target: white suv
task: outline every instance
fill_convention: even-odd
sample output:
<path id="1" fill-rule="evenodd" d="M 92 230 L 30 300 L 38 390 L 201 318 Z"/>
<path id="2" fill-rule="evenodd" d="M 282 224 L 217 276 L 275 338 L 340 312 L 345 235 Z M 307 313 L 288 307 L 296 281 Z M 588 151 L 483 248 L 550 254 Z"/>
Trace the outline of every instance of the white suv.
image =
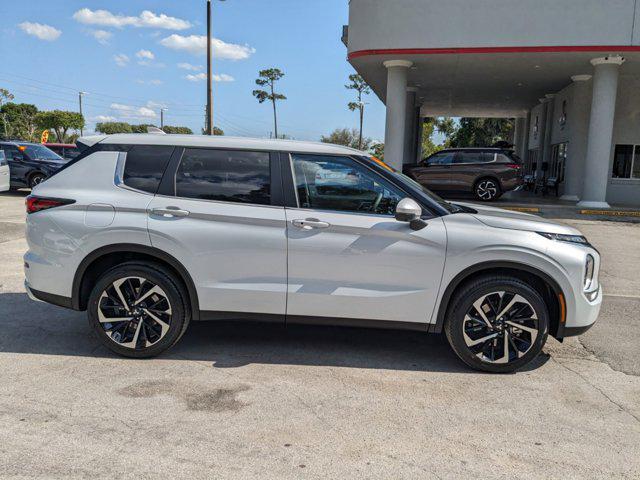
<path id="1" fill-rule="evenodd" d="M 558 339 L 586 331 L 597 319 L 602 297 L 598 279 L 600 255 L 577 230 L 533 216 L 492 208 L 447 203 L 366 153 L 330 144 L 237 138 L 142 134 L 89 137 L 79 140 L 88 148 L 77 158 L 36 188 L 27 199 L 27 237 L 30 250 L 24 255 L 27 291 L 34 298 L 77 310 L 87 310 L 90 323 L 105 346 L 122 355 L 142 358 L 156 355 L 178 342 L 190 320 L 249 320 L 415 329 L 424 332 L 444 332 L 457 355 L 472 368 L 496 372 L 512 371 L 530 362 L 541 350 L 549 334 Z"/>

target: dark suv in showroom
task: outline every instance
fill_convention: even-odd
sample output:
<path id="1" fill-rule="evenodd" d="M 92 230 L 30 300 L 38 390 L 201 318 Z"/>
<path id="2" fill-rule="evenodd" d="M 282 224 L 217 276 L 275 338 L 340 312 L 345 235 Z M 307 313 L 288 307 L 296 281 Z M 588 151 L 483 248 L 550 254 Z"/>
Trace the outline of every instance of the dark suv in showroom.
<path id="1" fill-rule="evenodd" d="M 416 165 L 409 165 L 404 168 L 404 173 L 429 189 L 443 194 L 454 193 L 473 193 L 479 200 L 488 201 L 497 199 L 505 192 L 519 188 L 522 184 L 522 162 L 513 150 L 498 148 L 457 148 L 443 150 L 433 154 Z"/>

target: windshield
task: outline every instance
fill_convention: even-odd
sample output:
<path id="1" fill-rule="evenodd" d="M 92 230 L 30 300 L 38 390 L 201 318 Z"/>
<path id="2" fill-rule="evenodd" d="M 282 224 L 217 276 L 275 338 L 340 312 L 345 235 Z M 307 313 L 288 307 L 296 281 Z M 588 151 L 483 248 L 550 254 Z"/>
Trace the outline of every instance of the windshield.
<path id="1" fill-rule="evenodd" d="M 58 155 L 54 152 L 48 148 L 42 145 L 30 144 L 21 144 L 19 145 L 25 149 L 21 149 L 30 159 L 35 160 L 48 160 L 61 161 L 64 159 Z"/>
<path id="2" fill-rule="evenodd" d="M 406 175 L 396 170 L 392 167 L 385 163 L 382 165 L 386 170 L 390 171 L 396 180 L 404 186 L 427 197 L 432 201 L 436 203 L 450 213 L 457 213 L 465 210 L 459 206 L 446 201 L 417 182 Z M 376 163 L 384 163 L 376 159 L 369 157 L 363 157 Z"/>

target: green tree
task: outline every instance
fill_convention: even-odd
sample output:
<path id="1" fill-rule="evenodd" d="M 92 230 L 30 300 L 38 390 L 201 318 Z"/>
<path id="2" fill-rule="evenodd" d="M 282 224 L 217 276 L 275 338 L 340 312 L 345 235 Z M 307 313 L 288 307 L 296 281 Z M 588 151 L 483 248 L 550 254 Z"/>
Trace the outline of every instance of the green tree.
<path id="1" fill-rule="evenodd" d="M 371 146 L 370 151 L 372 155 L 380 160 L 384 161 L 384 148 L 385 144 L 382 142 L 379 142 L 375 143 Z"/>
<path id="2" fill-rule="evenodd" d="M 69 111 L 54 110 L 52 111 L 43 111 L 38 113 L 36 117 L 36 121 L 39 127 L 43 129 L 49 129 L 54 131 L 58 142 L 64 143 L 69 140 L 67 138 L 67 133 L 69 129 L 79 130 L 81 128 L 85 126 L 84 118 L 80 113 Z"/>
<path id="3" fill-rule="evenodd" d="M 127 133 L 132 133 L 132 129 L 130 124 L 125 122 L 101 122 L 96 124 L 95 131 L 100 133 L 110 135 L 108 134 Z"/>
<path id="4" fill-rule="evenodd" d="M 499 141 L 509 141 L 512 137 L 513 127 L 513 123 L 511 119 L 499 118 L 466 118 L 464 117 L 459 119 L 459 124 L 447 138 L 446 142 L 447 146 L 456 148 L 463 147 L 485 147 L 490 146 Z"/>
<path id="5" fill-rule="evenodd" d="M 272 68 L 259 71 L 259 78 L 255 80 L 256 84 L 263 87 L 267 87 L 267 90 L 263 90 L 259 89 L 253 90 L 252 94 L 258 99 L 259 103 L 262 103 L 268 100 L 272 102 L 273 108 L 275 137 L 278 138 L 277 120 L 276 105 L 276 101 L 281 100 L 286 100 L 286 96 L 282 94 L 275 92 L 275 83 L 283 77 L 284 73 L 280 70 L 276 68 Z"/>
<path id="6" fill-rule="evenodd" d="M 165 125 L 162 129 L 165 133 L 170 134 L 189 134 L 189 135 L 193 134 L 193 132 L 190 128 L 182 126 L 171 126 Z"/>
<path id="7" fill-rule="evenodd" d="M 372 140 L 369 138 L 359 138 L 359 134 L 357 129 L 341 128 L 337 128 L 327 136 L 321 136 L 321 142 L 347 146 L 355 149 L 366 150 L 371 146 Z"/>
<path id="8" fill-rule="evenodd" d="M 10 93 L 7 89 L 1 88 L 0 89 L 0 106 L 1 108 L 3 104 L 7 102 L 10 102 L 15 98 L 13 94 Z"/>
<path id="9" fill-rule="evenodd" d="M 2 130 L 7 138 L 13 137 L 30 141 L 36 141 L 40 139 L 37 133 L 38 127 L 36 120 L 38 110 L 36 106 L 32 104 L 18 104 L 9 102 L 0 107 L 0 118 L 4 123 Z"/>
<path id="10" fill-rule="evenodd" d="M 348 103 L 348 107 L 350 111 L 359 110 L 359 124 L 358 145 L 358 149 L 362 149 L 362 137 L 364 113 L 365 104 L 362 97 L 366 95 L 370 94 L 371 90 L 369 86 L 359 74 L 351 74 L 349 77 L 350 83 L 346 84 L 345 88 L 356 91 L 357 101 Z"/>
<path id="11" fill-rule="evenodd" d="M 224 131 L 218 127 L 214 126 L 213 129 L 213 135 L 223 136 L 224 135 Z M 202 132 L 201 130 L 202 135 L 206 135 L 206 128 L 202 128 Z"/>

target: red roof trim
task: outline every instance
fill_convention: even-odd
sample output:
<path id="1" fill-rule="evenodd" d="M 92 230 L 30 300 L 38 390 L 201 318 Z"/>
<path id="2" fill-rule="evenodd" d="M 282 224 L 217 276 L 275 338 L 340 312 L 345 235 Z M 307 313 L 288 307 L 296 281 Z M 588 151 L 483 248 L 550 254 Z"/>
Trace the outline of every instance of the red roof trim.
<path id="1" fill-rule="evenodd" d="M 609 52 L 613 53 L 622 52 L 640 52 L 640 46 L 631 45 L 613 46 L 604 46 L 598 45 L 596 46 L 513 46 L 491 47 L 466 47 L 444 48 L 415 48 L 393 49 L 376 49 L 355 51 L 348 54 L 348 60 L 365 56 L 382 55 L 430 55 L 453 54 L 480 54 L 503 53 L 547 53 L 570 52 Z"/>

